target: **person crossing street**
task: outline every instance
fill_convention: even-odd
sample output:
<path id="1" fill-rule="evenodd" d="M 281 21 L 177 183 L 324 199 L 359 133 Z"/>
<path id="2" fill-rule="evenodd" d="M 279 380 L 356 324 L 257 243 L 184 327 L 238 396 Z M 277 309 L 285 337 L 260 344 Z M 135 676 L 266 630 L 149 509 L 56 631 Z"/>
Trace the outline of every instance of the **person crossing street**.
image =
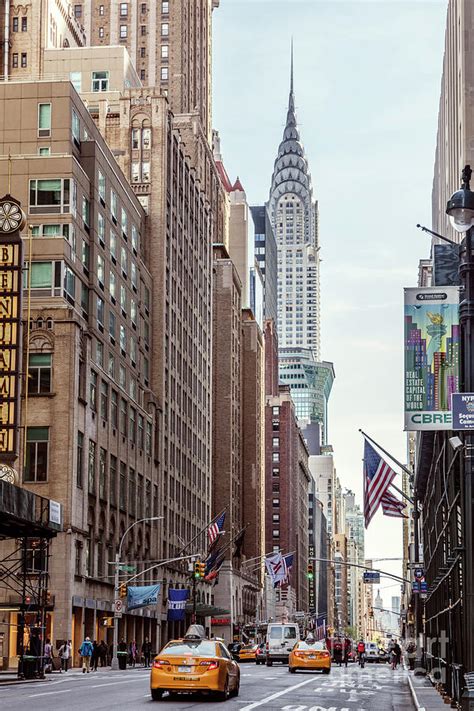
<path id="1" fill-rule="evenodd" d="M 92 642 L 91 642 L 89 637 L 86 637 L 81 645 L 79 650 L 79 654 L 81 658 L 82 668 L 83 673 L 89 673 L 90 669 L 90 665 L 93 648 Z"/>

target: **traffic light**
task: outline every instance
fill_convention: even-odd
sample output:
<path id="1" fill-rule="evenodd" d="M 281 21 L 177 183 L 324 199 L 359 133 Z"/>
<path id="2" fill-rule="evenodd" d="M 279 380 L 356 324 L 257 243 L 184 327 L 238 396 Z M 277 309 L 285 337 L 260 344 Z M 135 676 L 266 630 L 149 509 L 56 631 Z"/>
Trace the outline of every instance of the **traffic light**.
<path id="1" fill-rule="evenodd" d="M 121 598 L 125 598 L 127 595 L 127 585 L 124 583 L 123 582 L 120 586 L 119 591 L 119 597 Z"/>
<path id="2" fill-rule="evenodd" d="M 314 578 L 314 567 L 312 563 L 308 563 L 307 568 L 307 576 L 308 580 L 313 580 Z"/>
<path id="3" fill-rule="evenodd" d="M 206 564 L 204 561 L 200 561 L 202 562 L 199 562 L 199 573 L 201 578 L 204 578 L 206 573 Z"/>
<path id="4" fill-rule="evenodd" d="M 194 563 L 194 576 L 196 579 L 200 579 L 201 575 L 201 564 L 200 560 L 196 560 Z"/>

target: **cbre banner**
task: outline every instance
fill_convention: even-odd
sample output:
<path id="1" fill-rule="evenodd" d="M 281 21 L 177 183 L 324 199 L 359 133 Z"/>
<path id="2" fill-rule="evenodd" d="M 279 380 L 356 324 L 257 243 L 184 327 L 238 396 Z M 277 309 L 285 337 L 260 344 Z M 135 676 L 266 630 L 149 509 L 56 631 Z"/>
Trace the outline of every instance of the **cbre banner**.
<path id="1" fill-rule="evenodd" d="M 405 288 L 405 430 L 452 430 L 451 396 L 459 390 L 460 347 L 459 306 L 459 287 L 454 286 L 436 287 Z"/>

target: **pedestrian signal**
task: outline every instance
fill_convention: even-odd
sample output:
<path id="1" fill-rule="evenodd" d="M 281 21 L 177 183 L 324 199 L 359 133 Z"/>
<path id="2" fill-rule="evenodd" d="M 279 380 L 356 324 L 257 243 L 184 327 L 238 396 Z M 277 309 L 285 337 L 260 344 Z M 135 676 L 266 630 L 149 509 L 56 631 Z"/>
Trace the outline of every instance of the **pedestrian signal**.
<path id="1" fill-rule="evenodd" d="M 127 585 L 124 583 L 120 585 L 119 593 L 119 597 L 121 598 L 125 598 L 127 595 Z"/>
<path id="2" fill-rule="evenodd" d="M 308 563 L 307 568 L 307 576 L 308 580 L 313 580 L 314 578 L 314 567 L 312 563 Z"/>

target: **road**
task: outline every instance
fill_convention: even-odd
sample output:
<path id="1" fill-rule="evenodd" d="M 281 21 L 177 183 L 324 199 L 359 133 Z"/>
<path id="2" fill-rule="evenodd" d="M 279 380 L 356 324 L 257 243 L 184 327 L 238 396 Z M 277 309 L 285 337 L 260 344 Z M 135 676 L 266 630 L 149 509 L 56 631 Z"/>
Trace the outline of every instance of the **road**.
<path id="1" fill-rule="evenodd" d="M 286 666 L 276 665 L 270 668 L 249 663 L 241 665 L 241 687 L 239 696 L 220 705 L 228 711 L 252 711 L 256 709 L 264 711 L 389 711 L 414 711 L 405 673 L 403 670 L 392 671 L 388 665 L 367 665 L 363 670 L 353 663 L 347 669 L 333 667 L 330 676 L 315 673 L 301 672 L 291 675 Z M 140 668 L 114 673 L 108 669 L 84 675 L 74 670 L 62 675 L 52 674 L 46 682 L 37 682 L 13 686 L 0 686 L 0 708 L 6 708 L 10 711 L 65 709 L 69 711 L 82 711 L 86 708 L 104 711 L 134 711 L 138 709 L 202 709 L 219 703 L 196 695 L 183 695 L 172 698 L 165 696 L 161 702 L 152 702 L 149 692 L 149 671 Z"/>

